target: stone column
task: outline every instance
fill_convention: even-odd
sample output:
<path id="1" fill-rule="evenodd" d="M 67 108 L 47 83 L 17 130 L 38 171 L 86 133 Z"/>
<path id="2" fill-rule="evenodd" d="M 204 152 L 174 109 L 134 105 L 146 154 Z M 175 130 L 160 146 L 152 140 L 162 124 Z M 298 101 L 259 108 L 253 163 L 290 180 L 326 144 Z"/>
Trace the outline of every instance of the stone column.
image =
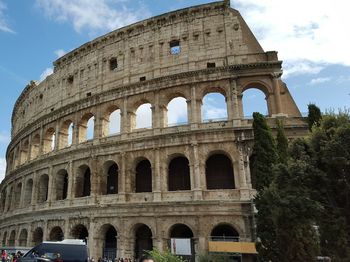
<path id="1" fill-rule="evenodd" d="M 234 118 L 234 100 L 232 87 L 230 81 L 228 84 L 227 93 L 225 98 L 227 107 L 227 113 L 228 121 L 231 122 Z"/>
<path id="2" fill-rule="evenodd" d="M 125 202 L 126 198 L 126 162 L 125 157 L 126 159 L 126 154 L 127 153 L 123 152 L 121 154 L 121 165 L 120 174 L 118 177 L 118 193 L 119 201 L 124 202 Z"/>
<path id="3" fill-rule="evenodd" d="M 195 86 L 191 86 L 191 100 L 190 104 L 191 108 L 189 117 L 191 126 L 191 128 L 196 128 L 198 127 L 198 123 L 200 123 L 201 119 L 201 114 L 199 113 L 198 115 L 198 111 L 197 98 Z M 200 107 L 199 110 L 200 112 Z M 201 100 L 200 101 L 201 103 Z"/>
<path id="4" fill-rule="evenodd" d="M 272 74 L 272 78 L 275 102 L 276 114 L 281 114 L 282 112 L 282 106 L 280 92 L 280 87 L 279 82 L 280 78 L 280 74 Z"/>
<path id="5" fill-rule="evenodd" d="M 73 190 L 74 192 L 74 186 L 73 163 L 72 161 L 69 161 L 67 170 L 68 174 L 68 181 L 67 196 L 67 200 L 69 200 L 73 199 L 74 195 Z"/>
<path id="6" fill-rule="evenodd" d="M 34 228 L 33 230 L 33 225 L 31 224 L 29 224 L 28 230 L 27 241 L 26 245 L 27 247 L 31 247 L 35 245 L 34 244 L 32 240 L 33 232 Z"/>
<path id="7" fill-rule="evenodd" d="M 121 112 L 121 123 L 120 130 L 121 134 L 124 134 L 129 132 L 128 123 L 128 105 L 126 96 L 123 100 L 123 106 Z"/>
<path id="8" fill-rule="evenodd" d="M 37 188 L 38 184 L 37 186 L 38 180 L 38 176 L 37 172 L 34 172 L 33 179 L 32 193 L 31 200 L 31 205 L 34 207 L 37 202 L 37 192 L 38 190 Z"/>
<path id="9" fill-rule="evenodd" d="M 40 139 L 38 156 L 41 156 L 43 153 L 43 148 L 44 144 L 43 146 L 44 140 L 44 130 L 42 125 L 41 124 L 40 131 Z"/>
<path id="10" fill-rule="evenodd" d="M 47 201 L 45 202 L 49 203 L 50 206 L 51 202 L 54 198 L 53 199 L 53 194 L 55 190 L 53 190 L 54 182 L 53 169 L 53 167 L 51 166 L 49 166 L 49 170 L 48 174 L 49 178 L 48 186 Z"/>
<path id="11" fill-rule="evenodd" d="M 59 140 L 60 142 L 60 131 L 61 129 L 59 120 L 56 121 L 55 134 L 54 149 L 52 150 L 56 151 L 60 149 Z"/>
<path id="12" fill-rule="evenodd" d="M 24 199 L 25 193 L 25 183 L 24 179 L 22 180 L 21 193 L 19 207 L 20 208 L 24 207 L 23 206 Z"/>
<path id="13" fill-rule="evenodd" d="M 72 145 L 76 145 L 79 144 L 79 131 L 80 119 L 78 119 L 78 115 L 79 114 L 75 113 L 74 118 L 73 130 L 72 139 Z"/>
<path id="14" fill-rule="evenodd" d="M 153 201 L 159 202 L 160 200 L 161 202 L 161 186 L 160 161 L 160 150 L 159 148 L 155 148 L 154 151 L 154 165 L 153 172 L 154 170 L 153 177 Z"/>
<path id="15" fill-rule="evenodd" d="M 239 188 L 246 189 L 247 187 L 247 185 L 246 180 L 247 182 L 246 176 L 244 160 L 243 150 L 242 145 L 238 145 L 238 149 L 239 159 L 238 163 L 239 169 L 239 180 L 238 178 L 239 184 Z"/>
<path id="16" fill-rule="evenodd" d="M 99 187 L 98 180 L 98 160 L 96 156 L 95 156 L 91 158 L 90 163 L 90 170 L 91 174 L 90 179 L 90 187 L 91 185 L 90 192 L 90 196 L 94 196 L 98 195 L 98 185 Z"/>
<path id="17" fill-rule="evenodd" d="M 192 146 L 193 160 L 193 174 L 191 175 L 191 179 L 193 179 L 193 182 L 194 188 L 192 189 L 194 194 L 193 197 L 194 200 L 200 200 L 203 198 L 202 191 L 201 175 L 199 169 L 199 161 L 198 144 L 194 143 L 190 146 Z"/>
<path id="18" fill-rule="evenodd" d="M 28 150 L 27 161 L 30 161 L 32 158 L 32 149 L 31 151 L 32 147 L 32 135 L 30 135 L 28 139 Z"/>

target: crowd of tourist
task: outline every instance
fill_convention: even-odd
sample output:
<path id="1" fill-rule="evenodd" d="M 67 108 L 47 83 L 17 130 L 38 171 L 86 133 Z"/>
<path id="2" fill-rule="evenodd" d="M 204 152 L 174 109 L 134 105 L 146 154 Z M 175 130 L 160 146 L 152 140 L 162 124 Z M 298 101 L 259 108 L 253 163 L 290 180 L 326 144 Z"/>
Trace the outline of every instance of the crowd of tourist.
<path id="1" fill-rule="evenodd" d="M 23 256 L 23 252 L 22 254 L 21 251 L 19 251 L 16 253 L 7 253 L 6 250 L 1 250 L 1 262 L 17 262 L 18 259 Z"/>

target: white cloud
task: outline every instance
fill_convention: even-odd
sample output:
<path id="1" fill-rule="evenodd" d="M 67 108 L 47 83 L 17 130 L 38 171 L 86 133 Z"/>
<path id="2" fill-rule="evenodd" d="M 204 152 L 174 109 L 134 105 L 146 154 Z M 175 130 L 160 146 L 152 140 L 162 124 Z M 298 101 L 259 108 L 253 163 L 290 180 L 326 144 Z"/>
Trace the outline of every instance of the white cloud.
<path id="1" fill-rule="evenodd" d="M 152 127 L 152 113 L 151 106 L 153 106 L 149 103 L 145 103 L 147 104 L 142 104 L 136 111 L 136 128 L 148 128 Z"/>
<path id="2" fill-rule="evenodd" d="M 187 103 L 185 98 L 181 97 L 177 97 L 170 101 L 170 102 L 167 107 L 168 111 L 167 117 L 168 115 L 168 124 L 177 124 L 181 123 L 188 122 L 187 115 Z"/>
<path id="3" fill-rule="evenodd" d="M 59 58 L 65 55 L 66 53 L 66 51 L 62 49 L 60 49 L 53 52 L 57 55 L 58 59 Z"/>
<path id="4" fill-rule="evenodd" d="M 4 13 L 7 8 L 5 4 L 1 1 L 0 2 L 0 31 L 12 33 L 14 33 L 14 32 L 9 26 Z"/>
<path id="5" fill-rule="evenodd" d="M 40 76 L 40 81 L 46 80 L 45 79 L 45 78 L 53 73 L 53 69 L 51 68 L 46 68 Z"/>
<path id="6" fill-rule="evenodd" d="M 6 160 L 4 158 L 0 158 L 0 182 L 4 179 L 6 170 Z"/>
<path id="7" fill-rule="evenodd" d="M 0 132 L 0 144 L 8 144 L 10 141 L 10 135 L 6 133 L 2 132 Z"/>
<path id="8" fill-rule="evenodd" d="M 127 2 L 124 0 L 36 0 L 37 5 L 42 9 L 49 18 L 62 22 L 69 22 L 73 24 L 74 29 L 78 32 L 80 32 L 84 29 L 94 32 L 99 31 L 113 30 L 132 23 L 148 15 L 148 11 L 144 10 L 133 11 L 127 8 L 123 2 Z"/>
<path id="9" fill-rule="evenodd" d="M 227 107 L 226 103 L 225 98 L 224 96 L 218 93 L 208 93 L 203 99 L 202 112 L 202 120 L 212 120 L 223 119 L 227 118 Z"/>
<path id="10" fill-rule="evenodd" d="M 350 7 L 350 2 L 346 0 L 310 0 L 306 1 L 302 0 L 289 1 L 271 0 L 236 0 L 232 2 L 232 6 L 240 11 L 244 18 L 255 33 L 261 44 L 264 50 L 275 50 L 279 52 L 279 58 L 288 63 L 294 63 L 298 64 L 298 61 L 306 62 L 311 64 L 324 66 L 326 64 L 339 64 L 350 66 L 350 52 L 346 52 L 350 38 L 350 34 L 347 33 L 350 22 L 350 16 L 347 14 Z M 292 70 L 294 75 L 300 72 Z M 309 73 L 307 70 L 299 73 Z M 315 72 L 320 69 L 316 66 Z"/>
<path id="11" fill-rule="evenodd" d="M 327 77 L 321 77 L 313 79 L 310 81 L 311 86 L 312 85 L 315 85 L 331 81 L 331 78 Z"/>

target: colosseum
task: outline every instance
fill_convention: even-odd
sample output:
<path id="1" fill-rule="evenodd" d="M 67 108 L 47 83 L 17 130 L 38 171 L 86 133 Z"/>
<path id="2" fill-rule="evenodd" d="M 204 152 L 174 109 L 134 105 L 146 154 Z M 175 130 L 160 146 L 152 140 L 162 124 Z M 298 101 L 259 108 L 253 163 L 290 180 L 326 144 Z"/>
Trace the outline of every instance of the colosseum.
<path id="1" fill-rule="evenodd" d="M 268 110 L 267 120 L 273 128 L 277 118 L 283 120 L 287 135 L 292 138 L 306 133 L 306 124 L 281 77 L 282 65 L 275 51 L 264 51 L 237 10 L 230 7 L 229 1 L 220 1 L 174 11 L 141 21 L 109 33 L 80 46 L 54 62 L 54 73 L 40 83 L 33 81 L 27 85 L 15 103 L 12 118 L 12 138 L 7 150 L 7 166 L 6 175 L 0 186 L 1 197 L 0 238 L 3 246 L 31 247 L 43 241 L 75 238 L 84 239 L 88 244 L 91 257 L 139 257 L 143 250 L 173 248 L 172 243 L 181 243 L 184 254 L 192 261 L 198 261 L 198 255 L 209 252 L 221 252 L 232 256 L 233 261 L 253 261 L 256 252 L 254 246 L 254 225 L 252 201 L 255 191 L 252 187 L 249 165 L 252 143 L 252 120 L 244 117 L 243 106 L 243 92 L 254 87 L 264 93 Z M 223 119 L 203 119 L 202 110 L 205 96 L 214 93 L 223 96 L 228 116 Z M 170 123 L 168 108 L 174 98 L 183 102 L 187 118 L 183 123 Z M 147 108 L 151 116 L 149 125 L 138 125 L 140 107 Z M 112 118 L 117 120 L 117 125 L 111 126 Z"/>

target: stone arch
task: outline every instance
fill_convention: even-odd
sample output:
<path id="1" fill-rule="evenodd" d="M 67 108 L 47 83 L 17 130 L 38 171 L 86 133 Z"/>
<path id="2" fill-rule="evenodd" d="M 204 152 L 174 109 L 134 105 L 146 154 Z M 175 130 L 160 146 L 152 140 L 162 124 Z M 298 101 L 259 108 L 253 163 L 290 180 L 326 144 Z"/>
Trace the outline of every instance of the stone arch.
<path id="1" fill-rule="evenodd" d="M 228 111 L 233 109 L 229 109 L 226 102 L 227 100 L 226 93 L 223 89 L 219 88 L 209 89 L 208 92 L 202 97 L 201 116 L 202 122 L 218 121 L 227 120 L 228 118 Z"/>
<path id="2" fill-rule="evenodd" d="M 234 174 L 232 160 L 225 153 L 221 152 L 213 152 L 206 160 L 205 168 L 206 180 L 207 189 L 234 189 L 235 187 Z"/>
<path id="3" fill-rule="evenodd" d="M 50 152 L 54 150 L 56 146 L 55 141 L 56 134 L 56 130 L 52 127 L 51 127 L 47 129 L 44 135 L 43 142 L 43 153 L 45 154 Z"/>
<path id="4" fill-rule="evenodd" d="M 138 224 L 134 226 L 134 234 L 135 238 L 134 253 L 135 258 L 138 259 L 144 255 L 145 251 L 149 251 L 153 249 L 153 236 L 152 231 L 147 225 L 143 224 Z"/>
<path id="5" fill-rule="evenodd" d="M 87 114 L 84 114 L 79 123 L 79 127 L 78 131 L 79 135 L 79 140 L 78 138 L 79 143 L 84 142 L 86 141 L 94 138 L 94 134 L 95 118 L 94 114 L 90 113 L 85 113 Z"/>
<path id="6" fill-rule="evenodd" d="M 49 234 L 49 240 L 52 241 L 62 241 L 64 239 L 64 235 L 63 231 L 60 226 L 56 226 L 52 228 Z"/>
<path id="7" fill-rule="evenodd" d="M 28 232 L 27 230 L 23 228 L 20 232 L 19 238 L 18 242 L 19 246 L 23 247 L 27 246 Z"/>
<path id="8" fill-rule="evenodd" d="M 187 190 L 191 190 L 191 184 L 190 171 L 189 162 L 188 158 L 183 155 L 174 155 L 169 162 L 168 169 L 168 190 L 170 191 Z"/>
<path id="9" fill-rule="evenodd" d="M 220 223 L 211 229 L 210 237 L 211 241 L 231 241 L 238 242 L 239 240 L 239 234 L 235 227 L 230 224 L 226 223 Z"/>
<path id="10" fill-rule="evenodd" d="M 33 182 L 33 178 L 32 180 L 31 178 L 27 180 L 25 184 L 24 194 L 24 198 L 23 203 L 25 206 L 30 205 L 32 202 L 32 198 Z"/>
<path id="11" fill-rule="evenodd" d="M 102 136 L 109 136 L 119 134 L 121 131 L 121 110 L 119 106 L 113 105 L 108 107 L 102 119 Z"/>
<path id="12" fill-rule="evenodd" d="M 90 167 L 86 165 L 83 165 L 79 167 L 75 178 L 75 196 L 76 198 L 90 196 L 91 192 L 91 172 Z"/>
<path id="13" fill-rule="evenodd" d="M 135 191 L 136 193 L 145 192 L 152 192 L 152 169 L 151 162 L 146 158 L 139 158 L 135 167 Z"/>
<path id="14" fill-rule="evenodd" d="M 137 106 L 136 105 L 135 115 L 132 115 L 131 124 L 131 129 L 151 128 L 153 127 L 152 123 L 153 119 L 152 112 L 152 104 L 147 100 L 141 100 L 140 102 L 136 104 Z"/>
<path id="15" fill-rule="evenodd" d="M 166 117 L 167 121 L 166 120 L 167 126 L 169 126 L 180 125 L 189 123 L 188 122 L 188 109 L 187 100 L 184 96 L 180 95 L 174 97 L 168 102 L 167 107 L 167 113 Z"/>
<path id="16" fill-rule="evenodd" d="M 56 200 L 63 200 L 67 198 L 68 189 L 69 177 L 68 172 L 64 169 L 62 169 L 58 171 L 56 175 L 55 184 L 56 188 L 55 197 Z"/>
<path id="17" fill-rule="evenodd" d="M 20 151 L 20 163 L 22 164 L 28 161 L 29 146 L 29 142 L 28 138 L 23 141 L 22 140 Z"/>
<path id="18" fill-rule="evenodd" d="M 22 183 L 20 182 L 18 183 L 17 184 L 15 189 L 14 200 L 14 208 L 18 208 L 21 207 L 21 203 L 22 189 Z"/>
<path id="19" fill-rule="evenodd" d="M 42 174 L 39 179 L 38 194 L 37 201 L 38 203 L 42 203 L 48 200 L 48 194 L 49 180 L 49 176 L 46 174 Z"/>
<path id="20" fill-rule="evenodd" d="M 103 170 L 102 185 L 101 183 L 102 189 L 102 193 L 103 195 L 114 194 L 118 194 L 118 185 L 119 171 L 119 167 L 116 162 L 112 161 L 114 160 L 110 160 L 106 162 L 105 162 L 103 166 Z"/>
<path id="21" fill-rule="evenodd" d="M 68 119 L 69 120 L 64 121 L 61 127 L 59 137 L 59 145 L 60 149 L 71 146 L 73 141 L 73 138 L 74 124 L 72 120 Z"/>
<path id="22" fill-rule="evenodd" d="M 41 227 L 37 227 L 33 232 L 32 238 L 32 242 L 34 245 L 35 246 L 43 242 L 43 231 Z"/>
<path id="23" fill-rule="evenodd" d="M 195 246 L 193 230 L 188 226 L 187 225 L 178 223 L 170 227 L 169 232 L 169 237 L 171 240 L 172 241 L 177 241 L 174 239 L 190 239 L 190 241 L 191 255 L 183 255 L 182 257 L 187 260 L 190 261 L 194 261 L 195 253 Z M 168 243 L 171 244 L 171 243 L 172 242 Z"/>
<path id="24" fill-rule="evenodd" d="M 85 225 L 82 224 L 78 224 L 73 227 L 71 231 L 71 236 L 75 239 L 79 239 L 84 240 L 87 244 L 89 234 L 88 230 Z"/>
<path id="25" fill-rule="evenodd" d="M 241 105 L 241 116 L 244 117 L 244 116 L 249 117 L 250 113 L 255 112 L 259 112 L 265 115 L 271 116 L 272 112 L 272 103 L 270 95 L 271 91 L 266 83 L 262 81 L 256 80 L 254 81 L 250 81 L 242 87 L 242 91 L 239 96 L 240 101 Z M 266 110 L 268 112 L 262 112 Z"/>
<path id="26" fill-rule="evenodd" d="M 37 158 L 39 156 L 40 144 L 40 136 L 41 135 L 38 134 L 34 135 L 34 136 L 31 141 L 31 151 L 30 158 L 31 160 Z"/>
<path id="27" fill-rule="evenodd" d="M 118 233 L 117 229 L 112 225 L 110 224 L 104 224 L 100 229 L 98 233 L 98 237 L 99 241 L 97 241 L 99 246 L 98 249 L 102 250 L 102 257 L 105 257 L 109 259 L 113 259 L 113 258 L 117 257 Z"/>
<path id="28" fill-rule="evenodd" d="M 9 236 L 8 242 L 8 246 L 11 247 L 15 246 L 16 235 L 16 231 L 14 230 L 12 230 Z"/>

